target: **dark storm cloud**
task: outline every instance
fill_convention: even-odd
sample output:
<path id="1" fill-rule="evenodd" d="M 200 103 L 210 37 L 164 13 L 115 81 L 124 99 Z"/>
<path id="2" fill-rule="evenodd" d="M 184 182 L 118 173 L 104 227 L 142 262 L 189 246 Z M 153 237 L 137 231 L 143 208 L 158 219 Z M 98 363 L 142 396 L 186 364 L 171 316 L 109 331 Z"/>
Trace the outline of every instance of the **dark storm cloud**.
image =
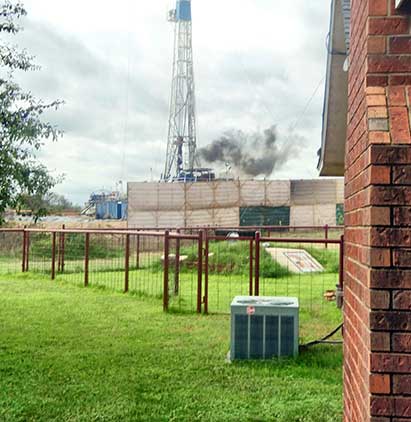
<path id="1" fill-rule="evenodd" d="M 234 167 L 235 172 L 241 175 L 254 177 L 259 176 L 264 176 L 268 177 L 272 175 L 274 171 L 286 165 L 291 156 L 291 154 L 297 152 L 300 143 L 290 142 L 290 138 L 286 143 L 279 143 L 277 130 L 275 126 L 272 126 L 260 133 L 259 132 L 247 134 L 240 130 L 232 131 L 227 132 L 207 146 L 199 150 L 199 156 L 206 162 L 210 164 L 225 165 Z"/>

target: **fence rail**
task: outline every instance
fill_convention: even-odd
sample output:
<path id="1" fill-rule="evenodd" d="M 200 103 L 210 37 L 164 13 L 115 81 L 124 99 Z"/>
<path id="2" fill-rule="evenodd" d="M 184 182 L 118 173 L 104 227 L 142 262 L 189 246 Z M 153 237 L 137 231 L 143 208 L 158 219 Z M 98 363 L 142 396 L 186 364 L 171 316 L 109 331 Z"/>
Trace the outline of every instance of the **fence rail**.
<path id="1" fill-rule="evenodd" d="M 161 299 L 164 311 L 173 310 L 211 313 L 228 312 L 232 297 L 239 295 L 294 295 L 299 297 L 304 309 L 318 316 L 327 310 L 328 305 L 323 293 L 331 294 L 336 285 L 343 286 L 343 269 L 344 237 L 330 238 L 330 229 L 340 230 L 340 227 L 294 227 L 296 234 L 308 229 L 311 236 L 314 229 L 324 237 L 282 236 L 283 232 L 277 232 L 277 237 L 270 236 L 278 227 L 258 228 L 249 227 L 223 228 L 201 228 L 166 230 L 48 229 L 0 229 L 0 273 L 37 272 L 50 275 L 51 280 L 57 279 L 85 286 L 96 286 Z M 321 269 L 305 272 L 302 260 L 302 271 L 296 273 L 290 262 L 281 257 L 300 253 L 302 259 L 307 255 L 320 265 Z M 225 229 L 228 235 L 222 235 Z"/>

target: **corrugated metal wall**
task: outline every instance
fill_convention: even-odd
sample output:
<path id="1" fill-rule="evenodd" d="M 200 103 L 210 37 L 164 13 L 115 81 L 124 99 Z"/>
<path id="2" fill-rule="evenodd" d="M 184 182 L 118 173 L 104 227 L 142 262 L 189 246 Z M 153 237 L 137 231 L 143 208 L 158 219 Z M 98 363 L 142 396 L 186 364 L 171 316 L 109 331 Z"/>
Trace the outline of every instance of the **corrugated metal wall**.
<path id="1" fill-rule="evenodd" d="M 260 207 L 261 216 L 256 209 L 246 214 L 247 221 L 264 221 L 266 225 L 276 225 L 278 221 L 287 221 L 285 209 L 290 209 L 288 224 L 310 226 L 327 224 L 336 225 L 336 203 L 343 203 L 343 179 L 320 179 L 316 180 L 280 181 L 220 181 L 192 183 L 128 183 L 128 221 L 129 227 L 166 227 L 203 226 L 207 225 L 218 226 L 240 226 L 240 218 L 244 213 L 245 208 Z M 265 208 L 277 210 L 269 212 Z"/>

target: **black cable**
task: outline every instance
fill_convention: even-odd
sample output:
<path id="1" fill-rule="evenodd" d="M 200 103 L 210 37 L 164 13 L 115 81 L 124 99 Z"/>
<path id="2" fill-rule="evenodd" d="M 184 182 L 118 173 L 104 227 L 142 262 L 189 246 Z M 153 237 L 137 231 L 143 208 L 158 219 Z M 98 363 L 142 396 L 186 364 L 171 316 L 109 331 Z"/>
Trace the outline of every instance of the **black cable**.
<path id="1" fill-rule="evenodd" d="M 334 336 L 337 332 L 343 328 L 343 323 L 341 323 L 338 327 L 324 337 L 318 340 L 313 341 L 300 346 L 300 349 L 305 349 L 312 346 L 320 344 L 322 344 L 339 345 L 343 343 L 342 341 L 328 341 L 328 339 Z"/>

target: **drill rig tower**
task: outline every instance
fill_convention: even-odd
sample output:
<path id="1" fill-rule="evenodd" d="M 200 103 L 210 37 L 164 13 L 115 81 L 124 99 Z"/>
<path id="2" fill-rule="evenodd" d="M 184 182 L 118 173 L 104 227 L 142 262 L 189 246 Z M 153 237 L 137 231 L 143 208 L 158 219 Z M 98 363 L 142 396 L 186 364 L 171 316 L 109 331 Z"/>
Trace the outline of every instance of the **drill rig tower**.
<path id="1" fill-rule="evenodd" d="M 169 11 L 168 20 L 175 24 L 173 69 L 170 108 L 167 150 L 165 169 L 162 177 L 163 181 L 184 180 L 183 174 L 192 174 L 196 164 L 196 122 L 195 99 L 195 90 L 193 66 L 192 33 L 191 0 L 177 0 L 176 9 Z"/>

